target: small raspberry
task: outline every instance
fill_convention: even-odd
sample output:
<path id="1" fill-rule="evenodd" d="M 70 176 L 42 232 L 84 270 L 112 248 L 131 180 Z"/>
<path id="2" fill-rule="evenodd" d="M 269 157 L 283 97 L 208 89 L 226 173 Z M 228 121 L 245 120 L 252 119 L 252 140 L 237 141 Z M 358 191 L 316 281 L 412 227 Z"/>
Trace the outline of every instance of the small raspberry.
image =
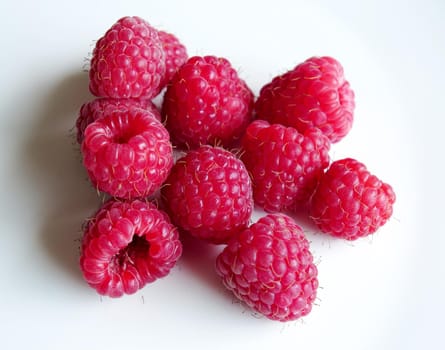
<path id="1" fill-rule="evenodd" d="M 242 162 L 231 153 L 219 147 L 204 146 L 189 152 L 175 164 L 166 182 L 167 186 L 162 188 L 162 194 L 166 205 L 167 211 L 175 224 L 180 228 L 194 236 L 217 244 L 226 242 L 230 237 L 247 226 L 253 209 L 253 202 L 250 178 Z"/>
<path id="2" fill-rule="evenodd" d="M 328 152 L 330 148 L 329 140 L 317 129 L 308 129 L 302 134 L 293 128 L 275 124 L 271 125 L 265 120 L 256 120 L 249 125 L 242 140 L 242 147 L 244 152 L 241 158 L 245 164 L 252 178 L 254 199 L 256 204 L 262 207 L 268 212 L 275 212 L 290 209 L 305 205 L 316 186 L 318 179 L 323 175 L 323 169 L 329 166 L 329 157 Z"/>
<path id="3" fill-rule="evenodd" d="M 168 132 L 160 122 L 154 118 L 151 112 L 140 109 L 131 109 L 127 111 L 114 111 L 93 122 L 86 127 L 81 148 L 83 156 L 83 163 L 87 170 L 92 183 L 100 190 L 116 197 L 128 199 L 147 196 L 155 192 L 166 179 L 173 164 L 173 153 Z"/>
<path id="4" fill-rule="evenodd" d="M 333 162 L 321 180 L 311 200 L 310 215 L 313 220 L 323 232 L 349 240 L 354 240 L 373 233 L 389 219 L 392 214 L 395 195 L 391 186 L 383 182 L 369 172 L 364 164 L 350 158 L 347 158 Z"/>
<path id="5" fill-rule="evenodd" d="M 330 57 L 312 57 L 281 76 L 276 77 L 261 89 L 260 94 L 255 106 L 258 118 L 267 120 L 271 123 L 276 123 L 293 127 L 302 132 L 311 127 L 317 127 L 333 142 L 338 142 L 348 133 L 352 126 L 355 103 L 354 94 L 344 77 L 343 68 L 339 62 Z"/>
<path id="6" fill-rule="evenodd" d="M 118 298 L 124 294 L 133 294 L 143 286 L 167 275 L 174 266 L 182 253 L 182 246 L 178 236 L 178 230 L 171 224 L 167 215 L 150 203 L 137 200 L 127 202 L 111 199 L 104 204 L 97 212 L 93 218 L 87 221 L 82 242 L 80 264 L 86 282 L 100 294 Z"/>
<path id="7" fill-rule="evenodd" d="M 309 249 L 309 242 L 305 237 L 301 228 L 290 218 L 282 214 L 269 214 L 233 238 L 217 258 L 216 265 L 216 270 L 226 288 L 234 293 L 236 297 L 258 312 L 273 320 L 283 321 L 290 321 L 306 315 L 310 312 L 315 299 L 318 286 L 317 269 L 313 262 L 313 257 Z"/>
<path id="8" fill-rule="evenodd" d="M 122 17 L 97 42 L 93 52 L 89 74 L 90 78 L 90 91 L 95 95 L 101 97 L 124 98 L 153 98 L 159 91 L 160 85 L 166 71 L 164 50 L 158 36 L 158 31 L 152 27 L 144 20 L 138 17 Z"/>
<path id="9" fill-rule="evenodd" d="M 115 111 L 120 111 L 124 112 L 132 108 L 138 108 L 146 110 L 152 113 L 153 117 L 159 120 L 161 120 L 160 112 L 154 104 L 149 99 L 122 99 L 102 98 L 98 98 L 82 105 L 76 122 L 77 136 L 77 140 L 79 144 L 82 142 L 85 128 L 91 123 L 102 117 Z"/>
<path id="10" fill-rule="evenodd" d="M 189 59 L 177 72 L 167 89 L 162 108 L 162 114 L 166 121 L 166 127 L 170 132 L 173 142 L 179 146 L 193 148 L 206 144 L 214 145 L 219 144 L 223 146 L 230 147 L 241 137 L 252 117 L 253 95 L 243 80 L 239 78 L 237 73 L 226 59 L 211 56 L 199 57 L 195 56 Z"/>
<path id="11" fill-rule="evenodd" d="M 171 80 L 178 69 L 187 61 L 188 57 L 187 52 L 185 47 L 179 40 L 179 39 L 172 34 L 164 31 L 159 31 L 158 34 L 160 40 L 165 54 L 166 72 L 165 76 L 162 83 L 161 82 L 161 87 L 166 86 Z"/>

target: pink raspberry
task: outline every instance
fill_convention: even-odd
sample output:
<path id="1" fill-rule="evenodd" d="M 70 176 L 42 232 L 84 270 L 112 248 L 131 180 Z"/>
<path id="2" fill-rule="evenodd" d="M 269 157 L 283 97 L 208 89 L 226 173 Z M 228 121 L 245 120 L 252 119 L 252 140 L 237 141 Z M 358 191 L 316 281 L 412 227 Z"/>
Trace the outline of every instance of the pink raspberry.
<path id="1" fill-rule="evenodd" d="M 281 76 L 276 77 L 261 89 L 260 94 L 255 106 L 258 118 L 267 120 L 271 123 L 276 123 L 293 127 L 301 132 L 305 132 L 308 128 L 317 127 L 333 142 L 338 142 L 348 133 L 352 126 L 355 103 L 354 94 L 344 76 L 343 69 L 340 63 L 331 57 L 312 57 Z"/>
<path id="2" fill-rule="evenodd" d="M 331 235 L 349 240 L 354 240 L 372 234 L 388 220 L 392 214 L 395 194 L 391 186 L 383 182 L 369 172 L 364 164 L 350 158 L 347 158 L 333 162 L 321 180 L 311 200 L 310 215 L 313 220 L 322 231 Z"/>
<path id="3" fill-rule="evenodd" d="M 178 69 L 187 61 L 188 57 L 187 52 L 185 46 L 181 43 L 177 37 L 170 33 L 163 31 L 159 31 L 158 34 L 160 40 L 162 44 L 165 55 L 166 73 L 162 83 L 161 82 L 161 87 L 166 86 L 171 80 Z"/>
<path id="4" fill-rule="evenodd" d="M 226 242 L 233 235 L 246 227 L 252 213 L 253 203 L 250 178 L 242 162 L 231 153 L 219 147 L 204 146 L 189 152 L 175 164 L 166 182 L 166 186 L 161 189 L 167 210 L 174 223 L 180 228 L 194 236 L 217 244 Z"/>
<path id="5" fill-rule="evenodd" d="M 253 191 L 255 203 L 263 208 L 268 212 L 276 212 L 288 209 L 292 210 L 299 206 L 304 206 L 314 189 L 325 168 L 329 166 L 329 157 L 328 152 L 330 148 L 329 140 L 318 129 L 308 129 L 302 134 L 293 128 L 275 124 L 271 125 L 265 120 L 256 120 L 249 125 L 242 140 L 242 148 L 244 152 L 241 158 L 250 174 L 253 182 Z"/>
<path id="6" fill-rule="evenodd" d="M 124 294 L 133 294 L 143 286 L 167 275 L 174 266 L 182 253 L 182 246 L 178 236 L 178 230 L 171 224 L 167 215 L 150 203 L 136 200 L 126 202 L 112 199 L 104 204 L 91 219 L 87 221 L 81 247 L 80 265 L 86 282 L 100 294 L 118 298 Z"/>
<path id="7" fill-rule="evenodd" d="M 166 73 L 165 54 L 158 36 L 158 31 L 152 27 L 144 20 L 138 17 L 122 17 L 96 43 L 91 61 L 90 75 L 90 91 L 95 95 L 101 97 L 124 98 L 152 98 L 159 92 L 161 82 Z"/>
<path id="8" fill-rule="evenodd" d="M 91 123 L 85 129 L 81 149 L 83 156 L 83 163 L 87 170 L 92 183 L 100 190 L 116 197 L 125 199 L 144 197 L 154 193 L 166 179 L 173 164 L 173 153 L 168 132 L 160 122 L 154 118 L 152 113 L 146 110 L 138 109 L 130 109 L 126 111 L 113 111 Z"/>
<path id="9" fill-rule="evenodd" d="M 306 315 L 310 312 L 315 299 L 318 286 L 317 269 L 313 262 L 313 257 L 309 249 L 309 242 L 305 237 L 301 228 L 290 218 L 282 214 L 269 214 L 239 234 L 233 237 L 218 257 L 216 263 L 216 270 L 226 288 L 233 292 L 235 296 L 256 311 L 270 319 L 284 322 L 294 320 Z"/>
<path id="10" fill-rule="evenodd" d="M 193 148 L 206 144 L 215 145 L 219 144 L 226 147 L 230 147 L 241 137 L 252 117 L 253 95 L 243 80 L 239 78 L 237 73 L 226 59 L 211 56 L 199 57 L 195 56 L 191 58 L 180 68 L 168 87 L 165 96 L 162 109 L 162 114 L 166 121 L 166 127 L 170 132 L 173 142 L 179 146 Z"/>
<path id="11" fill-rule="evenodd" d="M 79 144 L 82 142 L 84 130 L 89 124 L 102 117 L 115 111 L 120 111 L 125 112 L 132 108 L 138 108 L 146 110 L 152 114 L 154 118 L 161 120 L 160 112 L 154 104 L 149 99 L 122 99 L 102 98 L 98 98 L 82 105 L 76 122 L 77 136 L 77 140 Z"/>

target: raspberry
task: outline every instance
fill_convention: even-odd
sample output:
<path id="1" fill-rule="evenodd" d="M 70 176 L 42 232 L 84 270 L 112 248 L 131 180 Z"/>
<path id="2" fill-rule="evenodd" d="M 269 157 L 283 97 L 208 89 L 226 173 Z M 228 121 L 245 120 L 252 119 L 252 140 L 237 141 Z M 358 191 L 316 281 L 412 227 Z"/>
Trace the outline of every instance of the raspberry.
<path id="1" fill-rule="evenodd" d="M 313 257 L 309 249 L 309 242 L 305 237 L 301 228 L 290 218 L 282 214 L 269 214 L 233 238 L 217 258 L 216 265 L 216 270 L 226 288 L 234 293 L 236 297 L 258 312 L 273 320 L 283 321 L 290 321 L 306 315 L 310 312 L 315 299 L 318 286 L 317 269 L 313 262 Z"/>
<path id="2" fill-rule="evenodd" d="M 162 194 L 166 205 L 167 211 L 175 224 L 180 228 L 194 236 L 217 244 L 226 242 L 230 237 L 247 226 L 253 209 L 253 202 L 250 178 L 242 162 L 231 153 L 219 147 L 203 146 L 198 149 L 189 152 L 175 164 L 166 182 L 167 186 L 162 188 Z"/>
<path id="3" fill-rule="evenodd" d="M 77 138 L 78 143 L 81 143 L 83 139 L 83 134 L 86 127 L 91 123 L 107 114 L 109 114 L 115 111 L 127 111 L 131 108 L 140 108 L 149 111 L 156 119 L 161 120 L 160 112 L 154 104 L 149 99 L 123 99 L 99 98 L 86 103 L 81 106 L 80 112 L 76 122 Z"/>
<path id="4" fill-rule="evenodd" d="M 391 186 L 383 182 L 369 172 L 364 164 L 350 158 L 347 158 L 333 162 L 321 180 L 311 200 L 310 215 L 313 220 L 323 232 L 349 240 L 354 240 L 373 233 L 389 219 L 392 214 L 393 206 L 396 197 Z"/>
<path id="5" fill-rule="evenodd" d="M 312 57 L 285 74 L 276 77 L 261 89 L 260 94 L 255 106 L 258 118 L 267 120 L 271 123 L 277 123 L 293 127 L 302 132 L 311 127 L 317 127 L 333 142 L 338 142 L 348 133 L 352 126 L 353 118 L 353 111 L 355 106 L 354 95 L 349 83 L 345 80 L 342 67 L 339 62 L 330 57 Z"/>
<path id="6" fill-rule="evenodd" d="M 145 21 L 138 17 L 122 17 L 97 42 L 93 52 L 90 71 L 90 91 L 95 95 L 101 97 L 124 98 L 152 98 L 159 92 L 161 82 L 166 72 L 165 57 L 161 42 L 158 36 L 158 31 L 152 27 Z"/>
<path id="7" fill-rule="evenodd" d="M 242 140 L 243 153 L 242 158 L 252 178 L 254 199 L 256 204 L 262 207 L 268 212 L 276 212 L 288 209 L 292 210 L 299 206 L 305 205 L 316 186 L 318 180 L 323 173 L 323 169 L 329 166 L 329 157 L 328 153 L 330 146 L 329 140 L 318 129 L 308 129 L 302 134 L 293 128 L 276 124 L 270 125 L 267 121 L 257 120 L 249 125 Z"/>
<path id="8" fill-rule="evenodd" d="M 83 163 L 87 170 L 92 183 L 100 190 L 116 197 L 128 199 L 138 197 L 145 197 L 156 191 L 166 179 L 173 164 L 173 154 L 168 132 L 160 122 L 154 118 L 151 112 L 140 109 L 131 109 L 127 111 L 114 111 L 89 124 L 85 130 L 81 149 L 83 156 Z"/>
<path id="9" fill-rule="evenodd" d="M 174 266 L 182 253 L 182 246 L 178 238 L 178 231 L 171 223 L 167 215 L 150 203 L 137 200 L 127 202 L 111 199 L 100 208 L 92 219 L 87 221 L 82 242 L 80 264 L 86 282 L 100 294 L 118 298 L 124 294 L 133 294 L 143 286 L 167 275 Z"/>
<path id="10" fill-rule="evenodd" d="M 241 137 L 251 119 L 253 106 L 253 94 L 243 80 L 239 78 L 237 73 L 226 59 L 211 56 L 199 57 L 195 56 L 190 58 L 177 72 L 167 89 L 162 108 L 162 114 L 166 121 L 166 126 L 170 133 L 173 141 L 177 146 L 195 148 L 205 144 L 226 146 L 230 147 Z"/>
<path id="11" fill-rule="evenodd" d="M 158 34 L 160 40 L 162 44 L 165 55 L 166 71 L 165 76 L 161 85 L 163 87 L 169 83 L 176 72 L 187 60 L 188 58 L 187 52 L 185 47 L 173 34 L 163 31 L 159 31 Z"/>

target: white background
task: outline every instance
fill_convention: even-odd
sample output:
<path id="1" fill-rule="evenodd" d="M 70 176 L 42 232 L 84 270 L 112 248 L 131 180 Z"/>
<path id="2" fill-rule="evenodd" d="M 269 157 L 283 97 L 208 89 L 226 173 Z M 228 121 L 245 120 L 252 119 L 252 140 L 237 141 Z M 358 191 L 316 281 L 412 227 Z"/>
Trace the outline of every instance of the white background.
<path id="1" fill-rule="evenodd" d="M 445 29 L 445 6 L 443 1 L 273 1 L 146 1 L 112 1 L 33 2 L 3 1 L 0 6 L 0 143 L 0 348 L 5 349 L 392 349 L 443 348 L 444 281 L 443 160 Z M 83 282 L 78 266 L 78 248 L 82 221 L 96 209 L 99 199 L 87 181 L 71 131 L 80 105 L 89 99 L 87 72 L 82 72 L 84 61 L 97 39 L 119 18 L 126 15 L 139 15 L 159 28 L 174 32 L 187 47 L 190 55 L 214 54 L 228 58 L 255 92 L 275 75 L 314 55 L 330 55 L 339 59 L 356 94 L 355 124 L 349 135 L 332 149 L 332 158 L 354 157 L 365 163 L 372 172 L 393 185 L 398 196 L 393 217 L 374 237 L 350 243 L 315 234 L 313 226 L 303 218 L 300 222 L 306 230 L 319 266 L 319 299 L 311 314 L 303 320 L 284 324 L 255 317 L 226 293 L 213 271 L 216 248 L 187 239 L 183 259 L 168 277 L 144 288 L 139 293 L 116 300 L 101 298 Z"/>

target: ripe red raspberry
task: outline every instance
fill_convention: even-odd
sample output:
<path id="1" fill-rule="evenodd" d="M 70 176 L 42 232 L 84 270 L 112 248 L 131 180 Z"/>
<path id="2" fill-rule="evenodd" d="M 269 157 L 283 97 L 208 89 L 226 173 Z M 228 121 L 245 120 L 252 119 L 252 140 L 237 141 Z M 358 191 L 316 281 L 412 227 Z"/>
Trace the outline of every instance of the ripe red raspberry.
<path id="1" fill-rule="evenodd" d="M 269 214 L 233 238 L 217 258 L 216 265 L 216 270 L 226 288 L 233 292 L 236 297 L 258 312 L 273 320 L 283 321 L 290 321 L 306 315 L 310 312 L 315 299 L 318 286 L 317 269 L 313 262 L 313 257 L 309 249 L 309 242 L 305 237 L 301 228 L 290 218 L 282 214 Z"/>
<path id="2" fill-rule="evenodd" d="M 179 39 L 172 34 L 164 31 L 159 31 L 158 34 L 160 40 L 162 44 L 165 55 L 166 73 L 164 78 L 161 84 L 161 88 L 165 86 L 169 83 L 176 72 L 187 60 L 188 58 L 187 52 L 185 47 L 179 40 Z"/>
<path id="3" fill-rule="evenodd" d="M 204 146 L 189 152 L 175 164 L 166 182 L 166 186 L 162 188 L 162 193 L 168 213 L 177 226 L 194 236 L 217 244 L 226 242 L 230 237 L 247 226 L 253 209 L 253 202 L 250 178 L 242 162 L 231 153 L 219 147 Z"/>
<path id="4" fill-rule="evenodd" d="M 251 119 L 253 104 L 253 94 L 243 80 L 239 78 L 237 73 L 226 59 L 211 56 L 199 57 L 195 56 L 190 58 L 177 72 L 167 89 L 162 108 L 162 114 L 166 121 L 166 126 L 170 133 L 173 141 L 177 146 L 193 148 L 206 144 L 230 147 L 241 137 Z"/>
<path id="5" fill-rule="evenodd" d="M 395 200 L 395 194 L 391 186 L 383 182 L 369 172 L 364 164 L 350 158 L 347 158 L 333 162 L 321 180 L 311 200 L 310 211 L 310 216 L 321 230 L 326 233 L 349 240 L 354 240 L 372 234 L 391 217 Z"/>
<path id="6" fill-rule="evenodd" d="M 101 97 L 124 98 L 152 98 L 159 92 L 161 83 L 166 71 L 164 50 L 158 36 L 158 31 L 152 27 L 144 20 L 138 17 L 122 17 L 97 42 L 93 52 L 89 74 L 90 78 L 90 91 L 95 95 Z"/>
<path id="7" fill-rule="evenodd" d="M 151 112 L 140 109 L 131 109 L 127 111 L 114 111 L 93 122 L 86 127 L 81 148 L 83 156 L 83 163 L 87 170 L 92 183 L 100 190 L 116 197 L 129 199 L 148 196 L 157 190 L 166 179 L 173 164 L 173 154 L 168 132 L 160 122 L 154 118 Z"/>
<path id="8" fill-rule="evenodd" d="M 293 127 L 302 132 L 311 127 L 317 127 L 333 142 L 338 142 L 348 133 L 352 126 L 355 103 L 354 94 L 344 76 L 341 64 L 331 57 L 312 57 L 285 74 L 276 77 L 261 89 L 260 94 L 255 106 L 258 118 L 267 120 L 271 123 L 277 123 Z"/>
<path id="9" fill-rule="evenodd" d="M 98 98 L 82 105 L 76 122 L 77 138 L 78 143 L 81 143 L 83 139 L 83 134 L 85 129 L 89 124 L 102 117 L 115 111 L 120 111 L 125 112 L 132 108 L 138 108 L 146 110 L 152 114 L 154 118 L 161 120 L 160 112 L 154 104 L 149 99 L 122 99 L 102 98 Z"/>
<path id="10" fill-rule="evenodd" d="M 256 120 L 249 125 L 242 140 L 242 147 L 244 152 L 241 158 L 245 164 L 252 178 L 254 199 L 256 204 L 262 207 L 268 212 L 274 212 L 294 209 L 298 206 L 302 206 L 307 202 L 324 170 L 329 164 L 329 157 L 328 152 L 330 148 L 329 140 L 317 129 L 308 129 L 302 134 L 293 128 L 275 124 L 271 125 L 265 120 Z"/>
<path id="11" fill-rule="evenodd" d="M 171 223 L 167 215 L 150 203 L 137 200 L 127 202 L 111 199 L 100 208 L 93 218 L 87 221 L 82 242 L 80 264 L 83 275 L 88 284 L 100 294 L 118 298 L 124 294 L 133 294 L 143 286 L 167 275 L 174 266 L 182 253 L 182 246 L 178 236 L 178 231 Z"/>

